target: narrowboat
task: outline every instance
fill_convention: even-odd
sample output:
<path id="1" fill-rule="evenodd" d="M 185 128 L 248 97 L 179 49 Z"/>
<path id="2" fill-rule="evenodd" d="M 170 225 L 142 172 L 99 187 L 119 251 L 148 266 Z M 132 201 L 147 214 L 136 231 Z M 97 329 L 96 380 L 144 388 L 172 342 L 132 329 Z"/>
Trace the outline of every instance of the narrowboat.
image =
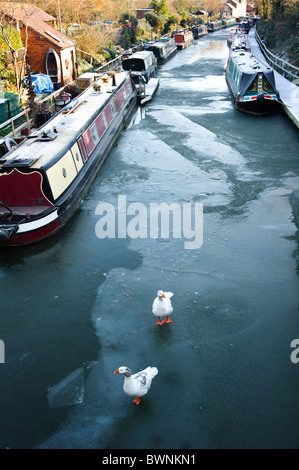
<path id="1" fill-rule="evenodd" d="M 236 18 L 231 18 L 233 17 L 229 18 L 227 17 L 223 19 L 222 20 L 222 26 L 223 28 L 227 28 L 236 24 Z"/>
<path id="2" fill-rule="evenodd" d="M 157 64 L 160 65 L 164 64 L 174 56 L 177 52 L 177 46 L 174 38 L 169 36 L 165 37 L 162 37 L 155 41 L 148 44 L 145 49 L 153 52 L 157 60 Z"/>
<path id="3" fill-rule="evenodd" d="M 249 52 L 242 50 L 230 51 L 227 63 L 225 73 L 227 84 L 232 96 L 234 106 L 239 110 L 250 114 L 259 115 L 266 115 L 273 111 L 279 107 L 279 94 L 276 89 L 274 73 L 272 68 L 258 59 Z"/>
<path id="4" fill-rule="evenodd" d="M 232 43 L 233 38 L 236 32 L 236 29 L 232 29 L 231 31 L 230 29 L 229 35 L 227 40 L 227 44 L 229 48 L 230 47 Z"/>
<path id="5" fill-rule="evenodd" d="M 136 85 L 140 85 L 140 82 L 148 83 L 151 77 L 155 77 L 157 70 L 157 60 L 153 52 L 149 50 L 139 51 L 127 57 L 122 59 L 122 68 L 126 71 L 130 71 L 133 80 Z"/>
<path id="6" fill-rule="evenodd" d="M 45 124 L 18 143 L 11 139 L 7 147 L 9 151 L 0 157 L 0 244 L 7 246 L 18 246 L 40 241 L 54 234 L 64 226 L 75 212 L 105 160 L 122 130 L 126 125 L 137 104 L 137 91 L 129 72 L 121 71 L 110 75 L 98 76 L 92 85 L 85 90 Z"/>
<path id="7" fill-rule="evenodd" d="M 216 20 L 218 21 L 211 21 L 207 22 L 207 31 L 210 32 L 214 32 L 219 30 L 222 29 L 222 21 L 220 20 Z"/>
<path id="8" fill-rule="evenodd" d="M 194 40 L 193 36 L 192 31 L 188 30 L 180 30 L 174 32 L 173 36 L 175 40 L 178 50 L 181 50 L 186 48 L 194 44 Z"/>
<path id="9" fill-rule="evenodd" d="M 241 50 L 250 51 L 251 49 L 249 40 L 248 35 L 244 31 L 236 30 L 232 30 L 230 34 L 228 39 L 227 42 L 231 50 Z"/>
<path id="10" fill-rule="evenodd" d="M 196 25 L 191 28 L 194 40 L 196 40 L 208 34 L 207 27 L 206 25 L 202 24 L 200 25 Z"/>
<path id="11" fill-rule="evenodd" d="M 251 23 L 249 21 L 245 20 L 240 22 L 239 22 L 237 26 L 238 29 L 244 31 L 247 35 L 249 32 L 251 27 Z"/>

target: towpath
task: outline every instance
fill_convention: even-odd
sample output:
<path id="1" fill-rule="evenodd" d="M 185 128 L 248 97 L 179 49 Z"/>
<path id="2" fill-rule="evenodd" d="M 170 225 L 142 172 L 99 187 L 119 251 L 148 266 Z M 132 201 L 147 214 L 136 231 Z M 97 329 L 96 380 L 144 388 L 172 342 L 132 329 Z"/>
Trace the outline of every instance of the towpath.
<path id="1" fill-rule="evenodd" d="M 297 127 L 299 128 L 299 86 L 288 80 L 276 71 L 274 70 L 275 79 L 277 88 L 280 94 L 281 101 L 282 101 L 284 110 Z M 252 53 L 259 59 L 265 62 L 267 62 L 263 54 L 255 37 L 255 27 L 252 27 L 249 33 L 249 39 Z"/>

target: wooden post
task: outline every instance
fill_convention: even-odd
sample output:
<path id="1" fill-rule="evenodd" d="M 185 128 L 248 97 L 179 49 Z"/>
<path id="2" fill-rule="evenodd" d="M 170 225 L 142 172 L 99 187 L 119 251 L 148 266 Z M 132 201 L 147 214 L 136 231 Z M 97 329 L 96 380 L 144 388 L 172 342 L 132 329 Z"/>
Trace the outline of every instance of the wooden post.
<path id="1" fill-rule="evenodd" d="M 26 110 L 27 127 L 29 130 L 30 128 L 29 113 L 28 107 Z"/>
<path id="2" fill-rule="evenodd" d="M 15 137 L 15 130 L 14 126 L 13 119 L 11 119 L 11 124 L 13 136 Z"/>

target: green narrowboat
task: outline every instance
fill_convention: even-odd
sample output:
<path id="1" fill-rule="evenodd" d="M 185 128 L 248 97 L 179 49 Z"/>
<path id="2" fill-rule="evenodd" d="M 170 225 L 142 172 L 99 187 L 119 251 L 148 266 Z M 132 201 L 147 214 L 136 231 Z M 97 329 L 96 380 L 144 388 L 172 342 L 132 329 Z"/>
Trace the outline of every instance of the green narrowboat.
<path id="1" fill-rule="evenodd" d="M 262 62 L 249 52 L 242 50 L 230 51 L 227 63 L 225 73 L 227 84 L 232 96 L 234 105 L 238 110 L 255 115 L 264 115 L 274 111 L 280 106 L 280 98 L 275 83 L 275 79 L 273 70 L 269 65 Z"/>

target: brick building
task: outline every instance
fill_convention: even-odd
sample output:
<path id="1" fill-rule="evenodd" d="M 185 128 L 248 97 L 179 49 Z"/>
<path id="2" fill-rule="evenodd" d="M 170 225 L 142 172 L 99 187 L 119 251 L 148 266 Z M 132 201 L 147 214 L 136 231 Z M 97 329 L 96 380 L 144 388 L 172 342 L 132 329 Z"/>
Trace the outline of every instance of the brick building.
<path id="1" fill-rule="evenodd" d="M 136 12 L 136 18 L 139 19 L 143 19 L 145 14 L 154 12 L 154 9 L 152 8 L 140 8 L 135 10 Z"/>
<path id="2" fill-rule="evenodd" d="M 0 2 L 0 12 L 4 12 L 6 21 L 13 21 L 14 25 L 21 33 L 23 42 L 25 45 L 26 29 L 27 24 L 27 54 L 28 60 L 32 73 L 41 73 L 48 74 L 51 78 L 54 84 L 55 88 L 65 85 L 77 78 L 76 55 L 76 43 L 69 37 L 54 28 L 56 19 L 33 5 L 25 3 L 4 2 Z"/>

